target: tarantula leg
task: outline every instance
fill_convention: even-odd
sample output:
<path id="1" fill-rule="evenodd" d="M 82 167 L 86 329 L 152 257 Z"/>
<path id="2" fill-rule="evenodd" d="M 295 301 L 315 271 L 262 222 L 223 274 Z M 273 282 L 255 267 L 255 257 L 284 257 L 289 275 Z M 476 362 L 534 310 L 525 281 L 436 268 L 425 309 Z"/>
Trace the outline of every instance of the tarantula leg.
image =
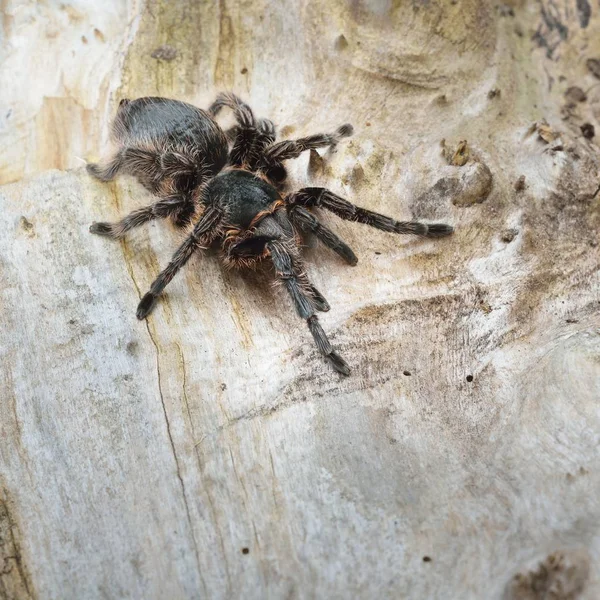
<path id="1" fill-rule="evenodd" d="M 122 153 L 119 152 L 108 162 L 104 166 L 97 163 L 88 163 L 86 166 L 88 173 L 97 179 L 103 182 L 107 182 L 113 180 L 119 171 L 123 166 L 123 158 Z"/>
<path id="2" fill-rule="evenodd" d="M 413 221 L 397 221 L 389 217 L 357 206 L 325 188 L 305 188 L 289 195 L 286 199 L 287 203 L 293 205 L 300 205 L 310 207 L 320 207 L 330 211 L 343 219 L 363 223 L 384 231 L 402 234 L 410 234 L 428 237 L 444 237 L 453 233 L 453 227 L 449 225 L 440 223 L 429 224 Z"/>
<path id="3" fill-rule="evenodd" d="M 114 223 L 104 222 L 95 222 L 90 225 L 89 231 L 95 234 L 117 239 L 124 237 L 126 233 L 132 229 L 157 218 L 161 218 L 172 217 L 179 220 L 180 215 L 188 209 L 189 201 L 178 197 L 158 201 L 151 205 L 134 210 L 128 215 L 119 221 Z"/>
<path id="4" fill-rule="evenodd" d="M 298 205 L 292 205 L 289 211 L 290 217 L 293 223 L 297 224 L 303 231 L 312 233 L 324 244 L 335 252 L 350 265 L 356 265 L 358 261 L 357 257 L 349 246 L 333 232 L 325 226 L 321 224 L 315 216 L 305 209 Z"/>
<path id="5" fill-rule="evenodd" d="M 162 271 L 152 284 L 149 291 L 143 296 L 138 306 L 136 315 L 139 320 L 144 319 L 151 311 L 159 295 L 178 272 L 187 262 L 196 250 L 209 244 L 216 236 L 223 217 L 222 210 L 209 206 L 196 224 L 192 232 L 176 251 L 167 267 Z"/>
<path id="6" fill-rule="evenodd" d="M 314 302 L 302 287 L 301 278 L 294 268 L 294 261 L 285 245 L 278 241 L 273 241 L 266 244 L 278 278 L 283 283 L 292 299 L 298 315 L 306 321 L 318 349 L 331 364 L 335 370 L 344 375 L 350 375 L 350 369 L 346 362 L 335 352 L 316 316 Z"/>
<path id="7" fill-rule="evenodd" d="M 342 139 L 353 134 L 353 127 L 349 124 L 344 124 L 331 134 L 317 134 L 295 140 L 288 140 L 279 142 L 272 145 L 266 149 L 263 158 L 264 165 L 268 166 L 272 163 L 279 163 L 285 160 L 299 157 L 305 151 L 330 146 L 335 146 Z"/>
<path id="8" fill-rule="evenodd" d="M 324 297 L 319 291 L 316 287 L 309 283 L 308 282 L 308 286 L 310 290 L 314 306 L 318 310 L 322 312 L 326 312 L 330 310 L 330 305 Z"/>
<path id="9" fill-rule="evenodd" d="M 233 110 L 238 125 L 244 128 L 256 127 L 255 118 L 251 107 L 245 103 L 238 97 L 231 93 L 220 93 L 208 110 L 209 114 L 214 117 L 218 114 L 223 107 L 227 107 Z"/>

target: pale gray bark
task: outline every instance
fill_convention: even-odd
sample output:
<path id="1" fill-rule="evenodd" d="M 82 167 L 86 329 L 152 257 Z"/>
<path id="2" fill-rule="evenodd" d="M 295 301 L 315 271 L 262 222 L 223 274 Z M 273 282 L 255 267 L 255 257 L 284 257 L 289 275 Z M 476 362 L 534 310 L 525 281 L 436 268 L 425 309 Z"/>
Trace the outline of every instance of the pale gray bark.
<path id="1" fill-rule="evenodd" d="M 1 151 L 0 324 L 0 598 L 28 598 L 590 598 L 600 598 L 600 328 L 599 309 L 600 135 L 586 140 L 580 127 L 589 122 L 600 132 L 600 82 L 590 59 L 600 59 L 600 4 L 574 0 L 497 3 L 478 1 L 196 1 L 9 3 L 3 6 Z M 297 160 L 291 169 L 293 186 L 326 185 L 355 203 L 398 217 L 450 222 L 456 235 L 438 242 L 401 238 L 330 218 L 326 221 L 354 248 L 360 263 L 351 269 L 322 247 L 306 249 L 310 275 L 333 307 L 321 322 L 354 371 L 344 380 L 323 362 L 283 293 L 271 288 L 268 274 L 226 272 L 212 253 L 195 257 L 170 286 L 147 323 L 135 320 L 135 306 L 181 238 L 167 223 L 155 223 L 117 244 L 87 233 L 92 220 L 115 219 L 150 201 L 147 192 L 126 176 L 107 186 L 90 179 L 77 158 L 96 159 L 106 150 L 108 124 L 120 98 L 159 94 L 206 106 L 221 89 L 233 89 L 289 137 L 321 131 L 351 121 L 357 134 L 331 154 Z"/>

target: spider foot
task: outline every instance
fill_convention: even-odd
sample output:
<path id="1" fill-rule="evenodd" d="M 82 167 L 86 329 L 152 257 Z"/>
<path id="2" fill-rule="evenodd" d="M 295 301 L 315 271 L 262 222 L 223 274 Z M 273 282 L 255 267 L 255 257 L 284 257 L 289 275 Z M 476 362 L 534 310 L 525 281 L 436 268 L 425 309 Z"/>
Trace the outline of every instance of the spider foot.
<path id="1" fill-rule="evenodd" d="M 89 230 L 90 232 L 99 235 L 110 237 L 116 237 L 114 233 L 113 227 L 111 223 L 103 222 L 94 222 L 90 225 Z"/>
<path id="2" fill-rule="evenodd" d="M 427 224 L 427 230 L 426 237 L 432 237 L 436 238 L 440 237 L 444 237 L 452 234 L 455 229 L 451 226 L 446 224 L 437 223 L 435 224 Z"/>
<path id="3" fill-rule="evenodd" d="M 332 351 L 326 357 L 335 370 L 343 375 L 348 376 L 350 375 L 351 370 L 349 366 L 337 353 Z"/>
<path id="4" fill-rule="evenodd" d="M 146 318 L 153 308 L 157 298 L 152 292 L 149 292 L 144 295 L 139 304 L 136 312 L 136 316 L 140 321 Z"/>

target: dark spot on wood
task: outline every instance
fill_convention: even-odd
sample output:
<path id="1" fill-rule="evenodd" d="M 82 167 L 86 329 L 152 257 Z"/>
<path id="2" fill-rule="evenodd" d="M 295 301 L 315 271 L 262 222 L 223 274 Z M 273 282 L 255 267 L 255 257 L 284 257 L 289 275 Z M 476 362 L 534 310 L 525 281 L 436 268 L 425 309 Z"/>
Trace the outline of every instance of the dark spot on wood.
<path id="1" fill-rule="evenodd" d="M 335 42 L 334 46 L 335 50 L 339 51 L 343 51 L 347 48 L 349 44 L 347 40 L 343 34 L 342 34 L 340 35 L 339 35 Z"/>
<path id="2" fill-rule="evenodd" d="M 106 41 L 105 38 L 104 34 L 97 28 L 94 28 L 93 32 L 96 39 L 103 43 Z"/>
<path id="3" fill-rule="evenodd" d="M 220 387 L 221 391 L 225 391 L 227 389 L 227 385 L 225 383 L 221 383 Z"/>
<path id="4" fill-rule="evenodd" d="M 600 79 L 600 59 L 597 59 L 591 58 L 586 61 L 586 65 L 589 71 L 595 76 Z"/>
<path id="5" fill-rule="evenodd" d="M 126 351 L 130 354 L 132 355 L 136 353 L 138 346 L 138 342 L 134 341 L 129 341 L 126 347 Z"/>
<path id="6" fill-rule="evenodd" d="M 371 123 L 369 122 L 367 122 L 366 121 L 365 126 L 370 127 L 371 125 Z"/>
<path id="7" fill-rule="evenodd" d="M 380 255 L 383 254 L 379 251 L 375 251 L 374 254 L 376 255 Z"/>
<path id="8" fill-rule="evenodd" d="M 588 0 L 577 0 L 577 11 L 579 20 L 581 27 L 585 29 L 588 25 L 590 20 L 591 14 L 591 8 Z"/>
<path id="9" fill-rule="evenodd" d="M 507 4 L 500 4 L 496 7 L 500 16 L 505 17 L 507 16 L 514 17 L 514 9 L 510 6 Z"/>
<path id="10" fill-rule="evenodd" d="M 34 226 L 25 216 L 21 216 L 19 223 L 20 228 L 27 234 L 30 236 L 33 235 L 34 231 Z"/>
<path id="11" fill-rule="evenodd" d="M 586 101 L 587 97 L 584 91 L 580 87 L 576 86 L 571 86 L 565 91 L 564 96 L 569 102 L 576 103 L 582 102 Z"/>
<path id="12" fill-rule="evenodd" d="M 587 139 L 592 139 L 595 135 L 595 129 L 592 123 L 587 122 L 589 123 L 584 123 L 580 128 L 583 136 Z"/>
<path id="13" fill-rule="evenodd" d="M 516 181 L 514 185 L 514 187 L 515 191 L 519 192 L 524 190 L 526 186 L 525 187 L 525 183 L 526 179 L 524 175 L 521 175 Z"/>
<path id="14" fill-rule="evenodd" d="M 426 555 L 427 556 L 423 556 L 422 560 L 427 563 L 432 561 L 431 557 L 430 557 Z"/>
<path id="15" fill-rule="evenodd" d="M 578 319 L 570 318 L 568 319 L 566 319 L 566 323 L 573 324 L 579 323 L 579 321 Z"/>
<path id="16" fill-rule="evenodd" d="M 496 88 L 492 88 L 488 93 L 488 97 L 489 99 L 493 99 L 498 97 L 502 94 L 501 93 L 500 89 Z"/>
<path id="17" fill-rule="evenodd" d="M 411 376 L 411 373 L 409 371 L 405 370 L 404 372 L 403 370 L 403 375 L 406 376 Z"/>
<path id="18" fill-rule="evenodd" d="M 241 553 L 245 555 L 249 554 L 249 548 L 245 547 L 243 549 L 242 547 Z"/>
<path id="19" fill-rule="evenodd" d="M 81 38 L 81 40 L 83 44 L 87 44 L 88 42 L 87 37 L 84 35 L 82 35 Z"/>
<path id="20" fill-rule="evenodd" d="M 248 69 L 245 67 L 244 66 L 241 70 L 241 74 L 243 74 L 244 75 L 248 73 Z"/>
<path id="21" fill-rule="evenodd" d="M 473 380 L 473 376 L 471 375 L 467 375 L 466 377 L 466 381 L 468 382 L 472 382 Z"/>
<path id="22" fill-rule="evenodd" d="M 518 234 L 518 230 L 513 228 L 512 229 L 508 229 L 503 232 L 501 238 L 502 242 L 508 243 L 512 242 Z"/>
<path id="23" fill-rule="evenodd" d="M 150 57 L 160 60 L 169 62 L 175 59 L 178 55 L 177 49 L 171 46 L 167 45 L 162 45 L 153 50 Z"/>

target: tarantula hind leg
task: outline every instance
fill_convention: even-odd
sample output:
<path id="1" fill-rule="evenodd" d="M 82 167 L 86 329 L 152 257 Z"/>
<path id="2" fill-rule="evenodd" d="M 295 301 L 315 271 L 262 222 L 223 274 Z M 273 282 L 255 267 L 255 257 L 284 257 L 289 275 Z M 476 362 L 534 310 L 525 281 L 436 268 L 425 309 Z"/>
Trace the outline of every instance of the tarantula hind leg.
<path id="1" fill-rule="evenodd" d="M 283 283 L 293 302 L 298 315 L 306 321 L 318 349 L 330 363 L 336 371 L 344 375 L 350 375 L 350 369 L 346 362 L 334 351 L 315 313 L 314 300 L 303 289 L 300 274 L 295 271 L 293 259 L 285 245 L 277 241 L 270 241 L 266 246 L 270 254 L 278 279 Z"/>
<path id="2" fill-rule="evenodd" d="M 169 198 L 158 201 L 151 205 L 137 209 L 119 221 L 114 223 L 104 222 L 95 222 L 91 224 L 89 229 L 91 233 L 117 239 L 124 237 L 126 233 L 132 229 L 152 220 L 158 218 L 172 217 L 178 222 L 181 214 L 189 210 L 188 203 L 184 198 Z"/>
<path id="3" fill-rule="evenodd" d="M 440 223 L 429 224 L 413 221 L 398 221 L 392 218 L 363 208 L 355 205 L 325 188 L 304 188 L 290 195 L 285 199 L 288 205 L 300 205 L 308 207 L 320 207 L 332 212 L 342 219 L 359 222 L 384 231 L 402 234 L 410 234 L 433 238 L 444 237 L 452 234 L 454 230 L 452 226 Z"/>
<path id="4" fill-rule="evenodd" d="M 141 320 L 148 316 L 160 294 L 177 273 L 187 262 L 197 249 L 209 246 L 216 236 L 223 217 L 223 212 L 219 208 L 210 207 L 204 212 L 191 233 L 176 251 L 167 267 L 161 272 L 152 284 L 149 291 L 143 296 L 138 306 L 136 314 L 137 318 Z"/>

